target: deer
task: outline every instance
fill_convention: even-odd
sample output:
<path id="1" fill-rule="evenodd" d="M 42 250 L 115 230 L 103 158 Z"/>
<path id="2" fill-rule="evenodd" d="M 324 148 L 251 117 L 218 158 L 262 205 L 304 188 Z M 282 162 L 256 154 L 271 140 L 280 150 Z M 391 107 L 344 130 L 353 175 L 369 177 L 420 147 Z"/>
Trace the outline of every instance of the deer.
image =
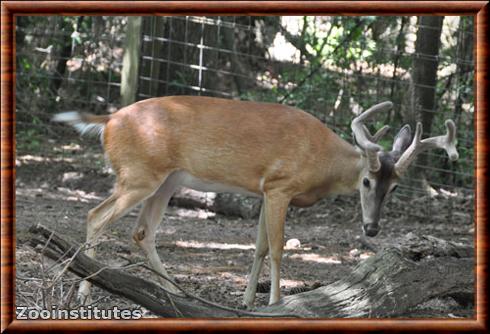
<path id="1" fill-rule="evenodd" d="M 162 221 L 170 199 L 180 186 L 207 192 L 231 192 L 262 198 L 253 262 L 243 300 L 244 307 L 253 308 L 259 276 L 266 256 L 269 255 L 271 284 L 269 305 L 280 300 L 280 269 L 284 243 L 284 228 L 288 206 L 307 207 L 328 196 L 359 192 L 362 212 L 362 230 L 365 236 L 372 237 L 378 235 L 381 208 L 386 199 L 394 190 L 408 167 L 421 152 L 431 149 L 444 149 L 451 161 L 458 159 L 456 144 L 456 128 L 453 120 L 445 120 L 446 135 L 422 139 L 422 124 L 418 121 L 413 139 L 409 124 L 403 126 L 394 138 L 391 150 L 385 150 L 378 142 L 390 130 L 387 124 L 373 135 L 365 123 L 375 115 L 390 110 L 394 104 L 388 101 L 376 104 L 355 117 L 351 124 L 355 144 L 350 144 L 312 115 L 292 106 L 200 96 L 167 96 L 139 101 L 108 115 L 96 115 L 78 112 L 66 112 L 55 115 L 53 120 L 74 126 L 81 134 L 95 134 L 100 136 L 106 157 L 117 177 L 112 194 L 88 213 L 86 243 L 93 246 L 106 228 L 142 202 L 141 208 L 132 238 L 145 254 L 150 266 L 159 274 L 163 288 L 172 293 L 179 294 L 157 252 L 155 242 L 157 230 Z M 87 280 L 81 282 L 78 293 L 79 300 L 90 300 L 90 284 Z M 84 251 L 90 257 L 95 257 L 95 247 L 90 247 Z"/>

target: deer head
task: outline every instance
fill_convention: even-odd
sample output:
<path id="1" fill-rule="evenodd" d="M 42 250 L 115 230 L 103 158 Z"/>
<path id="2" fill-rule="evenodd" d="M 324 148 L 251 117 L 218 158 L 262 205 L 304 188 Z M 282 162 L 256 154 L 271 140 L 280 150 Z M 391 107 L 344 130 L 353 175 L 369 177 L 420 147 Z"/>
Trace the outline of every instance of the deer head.
<path id="1" fill-rule="evenodd" d="M 371 135 L 364 122 L 378 112 L 387 111 L 394 105 L 390 102 L 383 102 L 368 109 L 353 120 L 351 126 L 357 146 L 362 155 L 363 167 L 360 174 L 358 187 L 361 199 L 363 230 L 366 236 L 372 237 L 377 235 L 380 228 L 379 224 L 381 208 L 388 194 L 392 193 L 396 188 L 401 176 L 405 173 L 408 167 L 415 159 L 417 155 L 423 151 L 433 148 L 444 148 L 452 161 L 458 159 L 458 153 L 456 149 L 456 130 L 454 122 L 450 119 L 445 122 L 447 130 L 446 135 L 422 139 L 422 124 L 418 121 L 413 141 L 411 134 L 411 129 L 409 125 L 403 126 L 395 137 L 391 151 L 386 151 L 377 143 L 381 137 L 385 135 L 389 129 L 388 125 L 383 127 L 374 135 Z"/>

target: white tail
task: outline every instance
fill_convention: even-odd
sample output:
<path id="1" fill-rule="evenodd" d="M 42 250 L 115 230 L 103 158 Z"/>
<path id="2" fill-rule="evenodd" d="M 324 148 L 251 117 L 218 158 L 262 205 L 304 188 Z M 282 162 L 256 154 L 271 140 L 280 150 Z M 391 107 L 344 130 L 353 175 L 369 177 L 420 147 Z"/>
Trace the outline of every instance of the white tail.
<path id="1" fill-rule="evenodd" d="M 66 123 L 74 127 L 81 135 L 85 135 L 98 136 L 102 139 L 105 126 L 108 116 L 98 116 L 84 114 L 76 111 L 70 111 L 57 114 L 52 118 L 52 121 L 57 122 L 61 122 Z"/>
<path id="2" fill-rule="evenodd" d="M 351 124 L 358 147 L 350 145 L 312 116 L 300 110 L 285 105 L 237 101 L 205 97 L 176 96 L 150 99 L 133 104 L 109 116 L 97 116 L 75 113 L 66 113 L 55 116 L 55 120 L 74 125 L 81 134 L 94 131 L 103 133 L 105 152 L 116 174 L 115 192 L 101 204 L 89 212 L 87 224 L 87 242 L 94 243 L 106 226 L 115 221 L 139 203 L 143 205 L 133 237 L 136 242 L 145 252 L 152 267 L 165 277 L 169 277 L 156 251 L 155 236 L 157 228 L 162 220 L 169 200 L 179 186 L 185 186 L 199 190 L 239 192 L 263 198 L 257 236 L 254 260 L 243 302 L 248 306 L 253 305 L 258 279 L 265 256 L 269 252 L 271 264 L 271 286 L 270 303 L 278 302 L 280 295 L 279 280 L 284 238 L 284 226 L 288 205 L 307 206 L 330 194 L 360 191 L 363 226 L 366 235 L 375 236 L 379 230 L 378 223 L 382 204 L 387 194 L 395 189 L 400 173 L 420 150 L 414 147 L 409 150 L 409 158 L 405 153 L 411 141 L 410 126 L 404 126 L 397 135 L 391 151 L 385 152 L 376 142 L 388 131 L 386 126 L 372 136 L 364 123 L 369 118 L 392 107 L 390 102 L 378 104 L 357 117 Z M 81 298 L 88 296 L 90 285 L 85 281 L 78 292 Z M 439 147 L 438 140 L 423 140 L 424 148 Z M 455 137 L 453 128 L 446 142 L 454 144 Z M 172 292 L 178 292 L 168 282 L 162 281 L 163 285 Z M 87 251 L 88 256 L 95 256 L 94 248 Z M 398 161 L 402 155 L 403 169 Z"/>

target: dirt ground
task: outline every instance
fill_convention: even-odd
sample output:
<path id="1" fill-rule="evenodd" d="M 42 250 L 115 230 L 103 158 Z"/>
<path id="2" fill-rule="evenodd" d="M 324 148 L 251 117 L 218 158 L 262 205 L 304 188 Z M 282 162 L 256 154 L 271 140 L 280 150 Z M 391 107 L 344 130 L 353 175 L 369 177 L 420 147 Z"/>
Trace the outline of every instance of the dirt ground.
<path id="1" fill-rule="evenodd" d="M 69 139 L 45 141 L 37 153 L 18 150 L 16 187 L 17 279 L 16 283 L 17 305 L 40 306 L 65 302 L 75 306 L 75 298 L 68 298 L 75 289 L 77 277 L 68 273 L 52 288 L 43 294 L 39 286 L 59 273 L 60 265 L 50 269 L 52 263 L 42 258 L 26 244 L 29 226 L 42 224 L 70 240 L 80 243 L 85 240 L 85 221 L 87 212 L 110 194 L 114 177 L 105 166 L 100 145 L 94 140 L 80 139 L 75 136 Z M 170 207 L 157 235 L 158 253 L 173 277 L 188 291 L 223 305 L 240 307 L 246 285 L 247 275 L 252 264 L 257 221 L 217 215 L 213 212 Z M 373 254 L 360 243 L 361 232 L 360 209 L 357 195 L 325 199 L 311 208 L 290 210 L 285 228 L 286 240 L 298 239 L 300 244 L 285 250 L 281 270 L 281 285 L 284 294 L 293 293 L 295 288 L 330 283 L 348 275 L 354 266 Z M 429 207 L 426 198 L 417 198 L 412 200 L 391 198 L 384 209 L 381 222 L 383 229 L 376 238 L 380 243 L 412 232 L 472 245 L 474 236 L 473 205 L 472 194 L 463 193 L 451 199 L 441 196 L 431 200 Z M 97 249 L 97 258 L 107 265 L 120 266 L 144 261 L 143 252 L 132 242 L 132 234 L 139 207 L 108 229 Z M 464 307 L 449 299 L 438 299 L 429 301 L 406 317 L 474 317 L 474 306 Z M 100 308 L 109 308 L 113 306 L 132 308 L 138 306 L 95 287 L 93 292 L 96 305 Z M 126 269 L 135 275 L 156 281 L 155 275 L 141 267 Z M 268 293 L 258 293 L 256 305 L 266 305 Z M 269 268 L 266 260 L 261 281 L 267 281 Z M 149 311 L 144 316 L 154 317 Z"/>

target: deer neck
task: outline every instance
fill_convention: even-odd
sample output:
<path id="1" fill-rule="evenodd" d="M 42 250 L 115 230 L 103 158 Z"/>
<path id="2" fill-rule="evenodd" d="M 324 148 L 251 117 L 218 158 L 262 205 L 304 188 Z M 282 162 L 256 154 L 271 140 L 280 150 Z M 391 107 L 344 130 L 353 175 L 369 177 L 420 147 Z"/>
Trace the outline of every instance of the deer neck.
<path id="1" fill-rule="evenodd" d="M 329 193 L 334 194 L 349 194 L 358 190 L 361 179 L 367 165 L 366 160 L 361 153 L 360 150 L 346 142 L 346 144 L 340 152 L 336 154 L 335 158 L 330 161 L 329 175 L 327 183 L 330 185 Z"/>
<path id="2" fill-rule="evenodd" d="M 336 188 L 338 188 L 337 192 L 334 188 L 334 193 L 343 194 L 349 194 L 358 191 L 361 178 L 366 168 L 366 160 L 359 150 L 353 146 L 349 145 L 350 150 L 344 150 L 342 154 L 334 161 L 335 168 L 337 176 Z"/>

